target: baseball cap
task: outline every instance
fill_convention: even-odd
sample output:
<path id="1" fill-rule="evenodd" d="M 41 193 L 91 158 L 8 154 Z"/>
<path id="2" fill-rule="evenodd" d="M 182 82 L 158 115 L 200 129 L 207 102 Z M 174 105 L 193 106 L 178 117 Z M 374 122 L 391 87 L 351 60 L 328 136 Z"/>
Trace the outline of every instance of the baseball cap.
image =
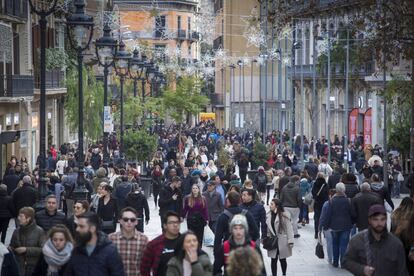
<path id="1" fill-rule="evenodd" d="M 386 210 L 384 206 L 380 204 L 376 204 L 372 205 L 369 209 L 368 213 L 368 217 L 369 217 L 380 214 L 386 215 Z"/>

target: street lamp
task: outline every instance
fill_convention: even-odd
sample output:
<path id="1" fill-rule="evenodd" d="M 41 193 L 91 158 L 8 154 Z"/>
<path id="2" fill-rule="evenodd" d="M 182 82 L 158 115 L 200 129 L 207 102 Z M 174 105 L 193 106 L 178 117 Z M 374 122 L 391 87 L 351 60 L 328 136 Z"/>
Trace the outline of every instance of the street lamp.
<path id="1" fill-rule="evenodd" d="M 129 61 L 131 58 L 131 54 L 125 49 L 125 45 L 123 41 L 121 40 L 119 44 L 119 48 L 117 52 L 113 58 L 114 60 L 114 66 L 116 73 L 120 78 L 120 101 L 121 105 L 120 112 L 120 150 L 122 157 L 124 152 L 123 143 L 124 128 L 123 121 L 124 117 L 123 110 L 123 89 L 125 77 L 128 75 L 129 69 Z"/>
<path id="2" fill-rule="evenodd" d="M 67 29 L 69 40 L 71 47 L 75 49 L 77 53 L 78 69 L 78 101 L 79 106 L 78 117 L 78 165 L 79 171 L 77 180 L 78 184 L 73 192 L 75 200 L 78 199 L 87 199 L 88 192 L 85 187 L 85 181 L 83 168 L 84 166 L 83 143 L 83 89 L 83 73 L 82 75 L 83 56 L 82 52 L 88 48 L 93 35 L 93 28 L 94 24 L 92 16 L 85 14 L 85 5 L 84 0 L 74 0 L 75 12 L 67 18 Z"/>
<path id="3" fill-rule="evenodd" d="M 143 60 L 139 58 L 139 51 L 136 49 L 134 49 L 132 58 L 130 59 L 129 64 L 129 75 L 133 80 L 133 87 L 134 97 L 137 97 L 137 81 L 141 79 L 145 69 L 145 64 Z"/>
<path id="4" fill-rule="evenodd" d="M 103 125 L 105 121 L 105 110 L 109 110 L 110 108 L 108 105 L 108 77 L 109 69 L 113 64 L 113 56 L 116 51 L 117 41 L 111 35 L 111 30 L 109 24 L 105 24 L 103 31 L 104 33 L 102 37 L 96 40 L 95 44 L 96 54 L 98 61 L 99 65 L 103 67 L 104 77 L 104 102 Z M 105 164 L 108 164 L 109 159 L 108 144 L 108 131 L 105 131 L 105 124 L 103 130 L 104 157 L 103 159 Z"/>
<path id="5" fill-rule="evenodd" d="M 153 97 L 153 81 L 155 76 L 156 70 L 154 65 L 152 61 L 151 61 L 147 64 L 146 73 L 146 79 L 150 85 L 150 96 Z"/>
<path id="6" fill-rule="evenodd" d="M 44 208 L 44 200 L 47 194 L 47 186 L 48 179 L 46 175 L 46 125 L 46 75 L 46 35 L 47 21 L 46 17 L 53 13 L 56 8 L 57 0 L 54 0 L 51 4 L 49 9 L 45 9 L 37 10 L 35 6 L 33 5 L 32 0 L 29 0 L 30 7 L 32 12 L 36 14 L 40 17 L 39 21 L 40 29 L 40 103 L 39 101 L 40 122 L 39 131 L 40 129 L 39 166 L 39 183 L 38 188 L 40 197 L 36 209 L 40 209 Z"/>

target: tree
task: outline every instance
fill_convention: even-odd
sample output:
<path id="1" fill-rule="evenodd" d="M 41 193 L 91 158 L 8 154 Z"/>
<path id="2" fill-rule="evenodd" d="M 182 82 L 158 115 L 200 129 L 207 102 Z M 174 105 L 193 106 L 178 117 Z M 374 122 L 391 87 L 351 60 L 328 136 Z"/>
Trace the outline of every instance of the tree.
<path id="1" fill-rule="evenodd" d="M 163 97 L 165 109 L 169 116 L 171 116 L 176 123 L 180 124 L 191 115 L 196 115 L 208 104 L 209 100 L 208 98 L 200 94 L 200 90 L 202 85 L 202 81 L 195 77 L 183 77 L 178 81 L 177 86 L 175 90 L 171 89 L 166 90 Z"/>
<path id="2" fill-rule="evenodd" d="M 84 113 L 83 115 L 84 119 L 83 123 L 88 125 L 85 128 L 85 137 L 88 139 L 97 140 L 101 137 L 102 133 L 103 91 L 103 84 L 97 81 L 93 71 L 91 68 L 83 67 L 83 81 L 84 87 L 83 91 L 84 99 Z M 78 103 L 78 73 L 75 67 L 69 67 L 67 71 L 66 80 L 67 93 L 65 101 L 65 113 L 70 129 L 78 129 L 78 112 L 79 108 Z"/>
<path id="3" fill-rule="evenodd" d="M 127 158 L 131 160 L 136 160 L 142 162 L 149 161 L 152 156 L 155 152 L 157 148 L 157 137 L 148 133 L 145 129 L 141 129 L 137 131 L 129 130 L 124 134 L 124 146 Z"/>
<path id="4" fill-rule="evenodd" d="M 259 167 L 260 166 L 264 166 L 267 161 L 269 157 L 268 151 L 265 145 L 261 142 L 260 138 L 256 138 L 253 148 L 252 157 L 252 167 L 255 168 Z"/>

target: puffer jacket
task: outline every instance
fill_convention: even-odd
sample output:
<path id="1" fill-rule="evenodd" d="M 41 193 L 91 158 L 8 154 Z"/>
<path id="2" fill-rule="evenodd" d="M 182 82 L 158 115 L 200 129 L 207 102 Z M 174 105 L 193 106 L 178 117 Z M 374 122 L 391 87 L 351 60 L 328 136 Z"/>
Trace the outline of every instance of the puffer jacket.
<path id="1" fill-rule="evenodd" d="M 58 224 L 65 224 L 66 222 L 66 218 L 63 212 L 58 211 L 57 210 L 55 214 L 51 215 L 45 210 L 40 210 L 42 211 L 37 212 L 35 217 L 36 219 L 37 225 L 41 227 L 45 232 L 49 231 L 52 227 Z"/>
<path id="2" fill-rule="evenodd" d="M 145 215 L 145 220 L 149 220 L 150 218 L 150 214 L 148 202 L 144 195 L 140 192 L 136 191 L 138 192 L 129 193 L 125 201 L 125 207 L 130 207 L 134 208 L 137 212 L 137 217 L 143 219 L 144 219 L 144 213 Z"/>
<path id="3" fill-rule="evenodd" d="M 192 264 L 191 267 L 192 271 L 191 275 L 194 276 L 208 276 L 212 275 L 213 269 L 211 262 L 208 256 L 205 252 L 201 251 L 200 250 L 198 258 L 198 261 Z M 184 275 L 183 268 L 183 260 L 181 260 L 177 257 L 174 257 L 169 260 L 167 268 L 166 276 L 179 276 Z"/>
<path id="4" fill-rule="evenodd" d="M 20 275 L 32 275 L 40 256 L 42 252 L 42 247 L 45 240 L 45 234 L 42 228 L 36 225 L 36 223 L 34 220 L 25 226 L 22 226 L 14 231 L 11 240 L 10 247 L 15 249 L 21 247 L 26 247 L 26 253 L 22 254 L 15 254 L 18 263 Z"/>
<path id="5" fill-rule="evenodd" d="M 15 217 L 15 208 L 11 197 L 7 195 L 7 191 L 1 190 L 0 193 L 0 219 L 9 219 L 13 217 Z"/>
<path id="6" fill-rule="evenodd" d="M 100 232 L 98 234 L 98 240 L 95 248 L 90 256 L 88 256 L 85 246 L 78 246 L 73 250 L 71 258 L 68 263 L 66 268 L 65 275 L 78 276 L 121 276 L 125 275 L 121 258 L 115 245 L 114 246 L 104 233 Z"/>
<path id="7" fill-rule="evenodd" d="M 358 184 L 356 183 L 344 183 L 345 185 L 345 193 L 347 197 L 351 199 L 355 197 L 360 191 L 359 192 Z"/>

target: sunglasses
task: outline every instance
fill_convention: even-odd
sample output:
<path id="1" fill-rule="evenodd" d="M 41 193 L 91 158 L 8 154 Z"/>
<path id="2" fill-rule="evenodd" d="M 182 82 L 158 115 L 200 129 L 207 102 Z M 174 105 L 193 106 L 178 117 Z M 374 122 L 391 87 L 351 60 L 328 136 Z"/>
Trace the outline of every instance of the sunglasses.
<path id="1" fill-rule="evenodd" d="M 130 221 L 132 223 L 136 222 L 138 220 L 135 218 L 122 218 L 123 221 L 126 222 Z"/>

